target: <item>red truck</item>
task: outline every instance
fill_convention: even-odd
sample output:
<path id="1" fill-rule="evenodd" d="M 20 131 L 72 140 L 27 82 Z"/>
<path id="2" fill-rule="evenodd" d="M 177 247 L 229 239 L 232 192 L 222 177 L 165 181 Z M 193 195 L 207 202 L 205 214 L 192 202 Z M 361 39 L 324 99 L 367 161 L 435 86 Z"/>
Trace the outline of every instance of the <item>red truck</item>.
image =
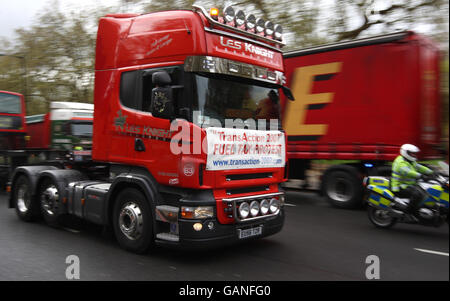
<path id="1" fill-rule="evenodd" d="M 23 166 L 16 169 L 11 182 L 10 205 L 21 219 L 29 221 L 40 215 L 50 224 L 56 225 L 64 215 L 72 215 L 113 229 L 116 239 L 122 247 L 133 252 L 144 252 L 154 244 L 177 247 L 193 248 L 220 245 L 271 235 L 280 231 L 284 223 L 284 193 L 279 184 L 286 181 L 286 138 L 278 123 L 270 127 L 248 128 L 254 117 L 262 121 L 279 119 L 279 91 L 289 94 L 288 88 L 283 87 L 282 27 L 228 6 L 219 16 L 217 8 L 208 12 L 202 7 L 194 6 L 193 10 L 178 10 L 143 14 L 114 14 L 103 17 L 99 22 L 96 50 L 92 161 L 66 164 L 63 168 L 40 166 Z"/>
<path id="2" fill-rule="evenodd" d="M 313 160 L 334 163 L 322 173 L 320 187 L 324 196 L 333 204 L 339 207 L 349 208 L 359 206 L 362 202 L 363 187 L 361 183 L 364 175 L 390 175 L 390 164 L 399 153 L 400 146 L 405 143 L 416 144 L 421 150 L 421 159 L 426 160 L 441 158 L 441 102 L 439 86 L 439 70 L 440 56 L 438 48 L 435 43 L 425 37 L 409 31 L 291 51 L 283 54 L 288 85 L 291 89 L 296 101 L 283 101 L 283 126 L 288 137 L 289 179 L 303 179 Z"/>
<path id="3" fill-rule="evenodd" d="M 51 102 L 49 113 L 30 116 L 25 116 L 25 106 L 24 97 L 20 94 L 11 92 L 1 91 L 0 96 L 0 140 L 0 190 L 4 189 L 5 185 L 9 180 L 15 168 L 22 165 L 34 164 L 39 161 L 58 166 L 61 160 L 78 161 L 90 159 L 91 152 L 92 136 L 93 104 L 70 102 Z"/>
<path id="4" fill-rule="evenodd" d="M 93 112 L 94 108 L 93 104 L 73 102 L 51 102 L 49 112 L 45 114 L 34 115 L 26 117 L 27 131 L 27 139 L 26 148 L 35 151 L 41 150 L 46 151 L 51 150 L 46 157 L 51 158 L 56 158 L 61 157 L 73 151 L 85 151 L 89 157 L 92 143 L 93 121 Z"/>

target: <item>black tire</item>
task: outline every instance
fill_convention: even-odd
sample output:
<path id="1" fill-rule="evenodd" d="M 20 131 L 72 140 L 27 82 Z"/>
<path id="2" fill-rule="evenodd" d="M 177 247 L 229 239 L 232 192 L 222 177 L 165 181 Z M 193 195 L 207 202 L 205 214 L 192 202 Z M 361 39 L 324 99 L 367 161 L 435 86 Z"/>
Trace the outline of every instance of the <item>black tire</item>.
<path id="1" fill-rule="evenodd" d="M 41 214 L 45 221 L 49 226 L 56 227 L 60 226 L 61 217 L 60 210 L 60 206 L 62 206 L 62 194 L 58 185 L 54 180 L 50 178 L 46 178 L 40 185 L 39 194 L 39 201 Z"/>
<path id="2" fill-rule="evenodd" d="M 340 208 L 349 209 L 360 208 L 363 203 L 363 197 L 364 191 L 361 178 L 360 178 L 356 169 L 350 166 L 342 166 L 338 168 L 331 169 L 325 173 L 322 182 L 322 193 L 333 206 Z"/>
<path id="3" fill-rule="evenodd" d="M 150 205 L 143 193 L 136 189 L 132 188 L 128 188 L 121 191 L 117 197 L 114 206 L 112 221 L 115 236 L 120 246 L 126 250 L 139 254 L 145 253 L 154 245 L 153 226 L 153 220 Z"/>
<path id="4" fill-rule="evenodd" d="M 27 176 L 21 174 L 17 179 L 14 184 L 13 191 L 13 205 L 15 209 L 17 216 L 22 220 L 28 222 L 34 221 L 39 215 L 39 204 L 33 197 L 33 193 L 30 182 Z"/>
<path id="5" fill-rule="evenodd" d="M 375 226 L 379 228 L 388 229 L 395 225 L 397 223 L 398 219 L 390 216 L 387 211 L 373 206 L 368 206 L 368 215 L 369 219 Z"/>

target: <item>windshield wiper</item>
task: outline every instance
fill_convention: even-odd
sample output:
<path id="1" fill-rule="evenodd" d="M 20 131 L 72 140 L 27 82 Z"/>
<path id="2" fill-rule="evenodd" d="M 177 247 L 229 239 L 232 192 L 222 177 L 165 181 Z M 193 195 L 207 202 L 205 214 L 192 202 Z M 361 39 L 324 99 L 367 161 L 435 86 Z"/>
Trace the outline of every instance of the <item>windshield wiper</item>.
<path id="1" fill-rule="evenodd" d="M 289 100 L 294 101 L 295 99 L 293 95 L 291 90 L 287 87 L 283 86 L 281 86 L 281 88 L 284 94 Z"/>

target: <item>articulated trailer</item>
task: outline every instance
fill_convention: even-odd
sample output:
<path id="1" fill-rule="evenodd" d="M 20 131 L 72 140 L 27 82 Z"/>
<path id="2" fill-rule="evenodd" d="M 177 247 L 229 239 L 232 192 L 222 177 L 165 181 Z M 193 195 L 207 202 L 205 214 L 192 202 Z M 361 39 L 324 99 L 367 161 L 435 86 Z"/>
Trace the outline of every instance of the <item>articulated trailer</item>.
<path id="1" fill-rule="evenodd" d="M 283 85 L 283 68 L 281 27 L 228 7 L 219 15 L 217 8 L 208 12 L 202 7 L 194 6 L 193 10 L 176 10 L 139 15 L 133 14 L 113 14 L 100 18 L 96 50 L 92 160 L 88 162 L 68 163 L 63 167 L 25 166 L 16 168 L 12 177 L 9 204 L 21 219 L 30 221 L 41 215 L 50 225 L 57 225 L 64 216 L 72 215 L 112 229 L 119 244 L 129 251 L 143 253 L 155 244 L 175 247 L 194 248 L 220 245 L 273 235 L 282 229 L 284 222 L 284 193 L 280 186 L 287 176 L 285 137 L 279 122 L 279 92 L 290 93 Z"/>
<path id="2" fill-rule="evenodd" d="M 400 145 L 407 143 L 417 145 L 421 150 L 421 160 L 436 160 L 444 157 L 441 130 L 440 62 L 440 53 L 437 45 L 428 38 L 410 31 L 405 31 L 373 37 L 318 46 L 283 53 L 287 83 L 296 100 L 283 102 L 283 126 L 288 137 L 289 179 L 308 179 L 307 174 L 315 160 L 324 166 L 317 186 L 330 203 L 340 208 L 354 208 L 362 205 L 364 189 L 361 182 L 365 176 L 374 175 L 390 176 L 390 164 L 399 154 Z"/>

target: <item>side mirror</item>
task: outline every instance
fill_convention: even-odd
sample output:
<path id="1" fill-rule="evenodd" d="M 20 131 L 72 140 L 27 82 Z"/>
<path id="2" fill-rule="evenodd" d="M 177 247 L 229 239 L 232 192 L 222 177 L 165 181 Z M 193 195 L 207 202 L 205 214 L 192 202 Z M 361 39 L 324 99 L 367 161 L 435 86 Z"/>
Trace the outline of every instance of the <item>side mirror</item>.
<path id="1" fill-rule="evenodd" d="M 168 119 L 172 119 L 174 116 L 173 93 L 172 87 L 170 86 L 171 80 L 170 76 L 167 72 L 163 71 L 159 71 L 152 74 L 152 84 L 157 87 L 152 89 L 151 100 L 151 113 L 156 117 Z"/>
<path id="2" fill-rule="evenodd" d="M 151 112 L 153 116 L 161 118 L 170 119 L 174 117 L 174 111 L 173 98 L 172 87 L 157 87 L 152 89 L 151 102 Z"/>
<path id="3" fill-rule="evenodd" d="M 294 101 L 295 99 L 291 91 L 288 87 L 283 86 L 281 87 L 284 94 L 289 100 Z"/>
<path id="4" fill-rule="evenodd" d="M 171 84 L 171 80 L 170 76 L 167 72 L 163 71 L 159 71 L 152 74 L 152 81 L 153 85 L 160 86 L 166 86 Z"/>

